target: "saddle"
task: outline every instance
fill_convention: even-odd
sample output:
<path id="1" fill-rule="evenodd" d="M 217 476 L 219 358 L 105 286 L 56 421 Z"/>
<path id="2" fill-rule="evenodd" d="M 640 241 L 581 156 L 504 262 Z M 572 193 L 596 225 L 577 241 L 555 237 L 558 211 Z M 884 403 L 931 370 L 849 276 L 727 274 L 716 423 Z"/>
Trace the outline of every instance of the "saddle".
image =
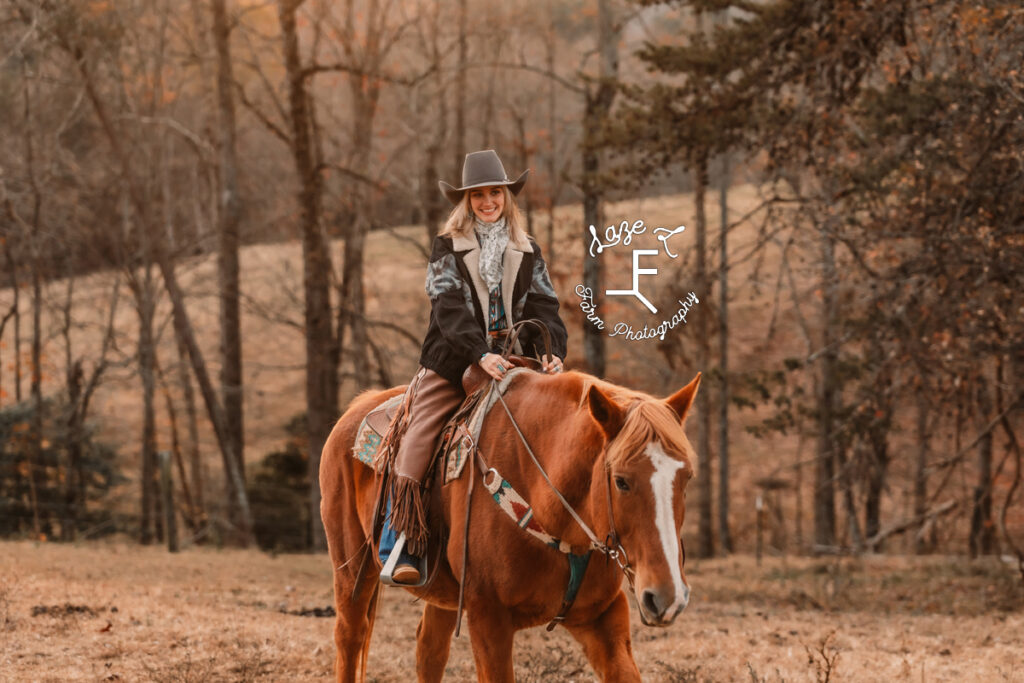
<path id="1" fill-rule="evenodd" d="M 467 397 L 442 429 L 436 449 L 424 480 L 429 481 L 438 462 L 443 462 L 444 485 L 459 478 L 467 456 L 478 440 L 484 418 L 496 400 L 496 395 L 488 401 L 482 400 L 486 394 L 488 375 L 475 364 L 469 367 L 462 378 Z M 367 465 L 374 467 L 381 443 L 387 438 L 389 430 L 398 426 L 393 422 L 405 398 L 404 393 L 393 397 L 370 411 L 359 424 L 351 456 Z M 514 367 L 499 385 L 499 390 L 503 393 L 519 367 L 539 371 L 542 365 L 534 359 L 512 355 L 508 360 Z"/>

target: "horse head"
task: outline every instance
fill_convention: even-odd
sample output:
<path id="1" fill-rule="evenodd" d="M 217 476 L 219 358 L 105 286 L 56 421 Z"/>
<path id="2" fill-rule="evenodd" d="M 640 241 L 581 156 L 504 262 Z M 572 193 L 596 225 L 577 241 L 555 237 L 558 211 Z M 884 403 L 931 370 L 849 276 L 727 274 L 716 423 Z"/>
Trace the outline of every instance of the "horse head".
<path id="1" fill-rule="evenodd" d="M 690 383 L 666 399 L 662 400 L 609 385 L 602 387 L 595 383 L 589 387 L 586 398 L 592 416 L 605 434 L 604 458 L 609 496 L 609 524 L 614 530 L 635 574 L 634 590 L 643 623 L 656 626 L 668 626 L 687 605 L 690 591 L 683 569 L 685 555 L 680 536 L 685 514 L 685 486 L 694 475 L 693 451 L 682 426 L 700 383 L 699 373 Z"/>

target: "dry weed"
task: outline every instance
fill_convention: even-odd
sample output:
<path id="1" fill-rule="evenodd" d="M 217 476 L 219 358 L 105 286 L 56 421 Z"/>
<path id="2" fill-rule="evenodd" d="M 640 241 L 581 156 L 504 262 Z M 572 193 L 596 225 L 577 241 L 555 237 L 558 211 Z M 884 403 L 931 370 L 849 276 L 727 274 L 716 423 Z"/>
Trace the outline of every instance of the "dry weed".
<path id="1" fill-rule="evenodd" d="M 748 661 L 746 664 L 748 674 L 752 683 L 770 683 L 770 680 L 776 681 L 779 683 L 785 683 L 785 679 L 777 667 L 775 671 L 775 679 L 771 679 L 767 676 L 760 676 L 759 674 L 752 664 Z"/>
<path id="2" fill-rule="evenodd" d="M 808 664 L 814 668 L 814 672 L 817 683 L 829 683 L 835 674 L 837 664 L 840 654 L 839 650 L 834 647 L 833 642 L 836 633 L 833 629 L 813 648 L 805 647 L 808 657 Z"/>
<path id="3" fill-rule="evenodd" d="M 542 683 L 563 681 L 567 682 L 575 680 L 583 674 L 589 672 L 589 666 L 576 647 L 573 651 L 559 643 L 554 643 L 544 647 L 541 652 L 532 655 L 528 661 L 520 664 L 516 679 L 526 682 L 535 682 Z"/>
<path id="4" fill-rule="evenodd" d="M 12 577 L 0 576 L 0 631 L 13 631 L 16 627 L 16 622 L 12 616 L 11 603 L 11 596 L 17 592 L 18 582 L 17 577 Z"/>
<path id="5" fill-rule="evenodd" d="M 203 683 L 214 679 L 217 657 L 209 656 L 194 658 L 190 648 L 186 648 L 182 659 L 172 664 L 162 663 L 154 665 L 144 661 L 143 665 L 148 679 L 154 683 Z"/>

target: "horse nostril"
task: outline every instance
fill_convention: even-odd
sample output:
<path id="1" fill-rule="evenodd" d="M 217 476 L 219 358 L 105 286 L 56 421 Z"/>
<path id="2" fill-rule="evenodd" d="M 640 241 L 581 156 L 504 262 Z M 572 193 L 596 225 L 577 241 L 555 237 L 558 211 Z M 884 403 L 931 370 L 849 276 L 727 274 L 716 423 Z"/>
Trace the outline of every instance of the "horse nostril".
<path id="1" fill-rule="evenodd" d="M 646 612 L 652 616 L 657 618 L 661 617 L 664 611 L 664 607 L 660 606 L 657 595 L 653 590 L 645 590 L 642 595 L 642 604 Z"/>

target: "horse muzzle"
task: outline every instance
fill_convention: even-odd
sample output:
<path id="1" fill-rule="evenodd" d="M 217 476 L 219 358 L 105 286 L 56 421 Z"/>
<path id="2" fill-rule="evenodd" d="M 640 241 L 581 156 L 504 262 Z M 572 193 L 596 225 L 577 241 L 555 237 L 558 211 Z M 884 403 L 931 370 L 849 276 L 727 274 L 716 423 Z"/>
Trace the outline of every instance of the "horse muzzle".
<path id="1" fill-rule="evenodd" d="M 676 618 L 688 605 L 691 590 L 685 584 L 680 594 L 671 589 L 661 590 L 654 588 L 645 589 L 636 596 L 642 623 L 647 626 L 666 627 L 673 623 Z"/>

